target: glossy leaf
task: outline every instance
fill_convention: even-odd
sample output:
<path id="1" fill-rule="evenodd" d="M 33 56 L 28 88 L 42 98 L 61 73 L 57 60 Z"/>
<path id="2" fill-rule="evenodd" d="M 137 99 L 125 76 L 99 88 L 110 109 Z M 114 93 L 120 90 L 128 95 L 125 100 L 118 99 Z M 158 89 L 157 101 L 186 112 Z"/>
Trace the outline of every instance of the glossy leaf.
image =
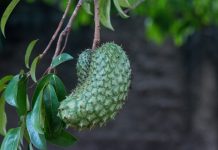
<path id="1" fill-rule="evenodd" d="M 8 19 L 13 11 L 14 9 L 20 1 L 21 0 L 12 0 L 11 2 L 6 9 L 1 19 L 1 29 L 2 33 L 4 36 L 5 38 L 5 27 L 8 20 Z"/>
<path id="2" fill-rule="evenodd" d="M 11 75 L 10 75 L 3 77 L 0 81 L 0 91 L 1 93 L 2 89 L 3 91 L 6 86 L 7 82 L 8 82 L 14 77 Z"/>
<path id="3" fill-rule="evenodd" d="M 31 143 L 30 139 L 26 126 L 26 120 L 25 123 L 24 136 L 25 140 L 29 143 Z"/>
<path id="4" fill-rule="evenodd" d="M 71 60 L 74 58 L 72 56 L 66 53 L 62 53 L 64 54 L 61 54 L 52 60 L 51 67 L 51 68 L 55 68 L 56 67 L 62 63 L 63 63 L 67 61 Z"/>
<path id="5" fill-rule="evenodd" d="M 14 128 L 9 130 L 6 135 L 3 141 L 1 146 L 1 150 L 17 150 L 19 146 L 21 135 L 21 127 L 17 127 L 19 128 Z"/>
<path id="6" fill-rule="evenodd" d="M 27 130 L 32 144 L 37 148 L 41 150 L 46 150 L 46 140 L 44 134 L 40 134 L 35 130 L 34 125 L 31 118 L 31 114 L 30 112 L 27 116 L 26 121 Z"/>
<path id="7" fill-rule="evenodd" d="M 42 89 L 39 94 L 36 101 L 32 111 L 31 112 L 31 118 L 34 130 L 41 134 L 43 134 L 43 130 L 42 128 L 44 124 L 43 114 L 41 113 L 43 113 L 42 106 L 43 90 L 44 89 Z"/>
<path id="8" fill-rule="evenodd" d="M 77 140 L 75 137 L 66 131 L 63 131 L 59 136 L 55 138 L 49 139 L 49 143 L 50 142 L 56 145 L 64 147 L 72 146 Z"/>
<path id="9" fill-rule="evenodd" d="M 59 103 L 58 98 L 55 91 L 54 87 L 50 84 L 49 84 L 45 87 L 43 95 L 44 104 L 45 102 L 46 119 L 45 127 L 46 131 L 46 136 L 49 137 L 53 137 L 58 135 L 63 128 L 63 124 L 60 118 L 58 116 L 57 118 Z"/>
<path id="10" fill-rule="evenodd" d="M 106 27 L 112 30 L 114 30 L 113 26 L 112 26 L 110 17 L 111 7 L 111 0 L 99 0 L 99 4 L 100 18 L 101 23 Z"/>
<path id="11" fill-rule="evenodd" d="M 21 135 L 21 145 L 25 144 L 23 143 L 23 139 L 26 128 L 26 120 L 25 119 L 26 115 L 25 117 L 23 116 L 20 117 L 20 122 L 19 122 L 21 129 L 21 133 L 20 131 Z"/>
<path id="12" fill-rule="evenodd" d="M 6 130 L 7 118 L 5 111 L 5 101 L 3 96 L 1 96 L 0 99 L 0 120 L 1 118 L 0 125 L 0 134 L 4 136 L 6 134 Z"/>
<path id="13" fill-rule="evenodd" d="M 10 105 L 15 106 L 13 107 L 17 107 L 17 102 L 16 104 L 17 98 L 18 87 L 19 79 L 19 75 L 17 75 L 13 77 L 9 83 L 5 90 L 5 94 L 4 94 L 6 102 Z"/>
<path id="14" fill-rule="evenodd" d="M 33 50 L 35 46 L 38 41 L 39 40 L 34 40 L 30 42 L 27 48 L 25 56 L 25 64 L 27 68 L 29 68 L 29 64 L 30 56 L 32 52 L 32 50 Z"/>
<path id="15" fill-rule="evenodd" d="M 8 75 L 4 77 L 0 80 L 0 85 L 5 84 L 13 78 L 13 76 L 12 75 Z"/>
<path id="16" fill-rule="evenodd" d="M 19 116 L 25 115 L 27 112 L 27 77 L 24 75 L 20 75 L 20 78 L 18 84 L 17 97 L 16 99 L 17 109 Z"/>
<path id="17" fill-rule="evenodd" d="M 49 82 L 49 81 L 52 76 L 52 74 L 47 74 L 49 75 L 46 75 L 41 79 L 38 81 L 36 88 L 33 95 L 32 105 L 34 106 L 36 101 L 39 94 Z"/>
<path id="18" fill-rule="evenodd" d="M 36 68 L 38 64 L 39 60 L 39 56 L 37 57 L 33 60 L 30 70 L 30 73 L 31 77 L 34 82 L 37 82 L 36 77 Z"/>
<path id="19" fill-rule="evenodd" d="M 59 102 L 60 101 L 64 100 L 66 98 L 67 92 L 65 86 L 59 77 L 53 74 L 51 77 L 50 82 L 48 83 L 52 84 L 55 89 Z"/>
<path id="20" fill-rule="evenodd" d="M 119 0 L 113 0 L 115 6 L 120 16 L 124 18 L 128 18 L 129 16 L 125 14 L 125 13 L 122 9 L 118 1 Z"/>
<path id="21" fill-rule="evenodd" d="M 33 101 L 33 106 L 35 102 L 37 98 L 37 97 L 39 94 L 41 90 L 42 89 L 47 85 L 50 83 L 51 84 L 52 84 L 55 89 L 57 96 L 59 101 L 62 101 L 64 98 L 65 100 L 65 98 L 67 94 L 65 87 L 63 83 L 60 79 L 59 77 L 54 74 L 49 74 L 45 76 L 38 82 L 35 92 L 34 90 Z"/>
<path id="22" fill-rule="evenodd" d="M 25 75 L 15 75 L 11 80 L 5 90 L 4 97 L 6 101 L 8 104 L 13 106 L 17 108 L 18 114 L 21 116 L 26 114 L 27 110 L 26 98 L 27 92 L 27 79 Z M 8 77 L 7 81 L 8 80 L 12 77 Z"/>

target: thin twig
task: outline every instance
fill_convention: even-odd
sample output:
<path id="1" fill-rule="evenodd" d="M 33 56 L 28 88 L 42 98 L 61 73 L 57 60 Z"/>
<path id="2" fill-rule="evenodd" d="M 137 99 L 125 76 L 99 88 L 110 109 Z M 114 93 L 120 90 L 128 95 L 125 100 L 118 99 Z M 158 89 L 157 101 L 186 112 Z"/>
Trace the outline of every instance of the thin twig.
<path id="1" fill-rule="evenodd" d="M 52 44 L 56 38 L 62 27 L 65 19 L 70 9 L 70 8 L 72 1 L 70 0 L 68 0 L 67 6 L 60 22 L 59 23 L 59 24 L 55 32 L 49 42 L 47 46 L 43 52 L 40 56 L 40 58 L 44 57 L 44 56 L 48 51 Z"/>
<path id="2" fill-rule="evenodd" d="M 63 53 L 63 52 L 65 49 L 68 41 L 69 33 L 68 31 L 67 34 L 68 35 L 66 35 L 64 44 L 62 48 L 62 49 L 59 54 Z"/>
<path id="3" fill-rule="evenodd" d="M 56 50 L 54 57 L 56 57 L 59 53 L 61 49 L 61 47 L 62 41 L 64 36 L 69 36 L 73 22 L 73 21 L 77 15 L 80 8 L 82 4 L 83 0 L 79 0 L 79 2 L 78 2 L 74 11 L 70 18 L 68 23 L 64 30 L 62 31 L 59 37 L 57 45 Z"/>
<path id="4" fill-rule="evenodd" d="M 94 0 L 95 14 L 94 18 L 95 20 L 95 30 L 93 43 L 92 48 L 92 50 L 94 50 L 99 46 L 100 42 L 100 26 L 99 11 L 99 0 Z"/>
<path id="5" fill-rule="evenodd" d="M 55 53 L 52 59 L 55 59 L 53 58 L 57 57 L 57 55 L 64 51 L 64 47 L 65 48 L 67 43 L 66 43 L 70 33 L 73 22 L 73 21 L 77 15 L 79 10 L 81 7 L 83 0 L 79 0 L 75 8 L 75 9 L 72 14 L 70 18 L 68 23 L 65 28 L 61 33 L 59 36 L 59 37 L 56 48 Z M 64 36 L 65 38 L 65 43 L 62 49 L 61 46 Z M 51 68 L 50 67 L 48 71 L 49 73 L 51 72 Z"/>

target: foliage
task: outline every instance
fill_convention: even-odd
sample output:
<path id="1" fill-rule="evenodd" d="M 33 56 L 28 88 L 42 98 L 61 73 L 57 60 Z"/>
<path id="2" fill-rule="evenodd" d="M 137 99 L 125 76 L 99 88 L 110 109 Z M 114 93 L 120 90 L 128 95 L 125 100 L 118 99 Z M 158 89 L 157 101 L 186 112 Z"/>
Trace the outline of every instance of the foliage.
<path id="1" fill-rule="evenodd" d="M 184 43 L 187 37 L 192 34 L 196 31 L 208 26 L 214 26 L 218 25 L 218 1 L 214 0 L 163 0 L 155 1 L 151 0 L 147 0 L 134 11 L 136 14 L 147 17 L 145 20 L 146 34 L 148 38 L 158 43 L 162 43 L 165 39 L 169 37 L 173 40 L 176 45 L 180 45 Z"/>
<path id="2" fill-rule="evenodd" d="M 30 59 L 31 53 L 37 43 L 38 40 L 34 40 L 30 42 L 27 48 L 25 56 L 25 65 L 27 69 L 27 73 L 21 70 L 19 74 L 12 76 L 7 76 L 3 77 L 0 81 L 0 120 L 1 118 L 0 127 L 0 134 L 5 137 L 1 146 L 1 150 L 12 149 L 10 150 L 15 150 L 19 149 L 23 146 L 21 141 L 24 137 L 29 144 L 30 150 L 33 144 L 37 149 L 46 149 L 46 140 L 57 145 L 64 146 L 70 146 L 76 142 L 76 138 L 66 131 L 65 130 L 66 125 L 57 117 L 57 110 L 59 106 L 59 102 L 63 100 L 67 94 L 65 87 L 61 80 L 57 75 L 53 74 L 49 74 L 44 76 L 39 80 L 36 79 L 36 68 L 40 61 L 40 56 L 37 56 L 33 61 L 30 68 Z M 6 127 L 7 119 L 5 111 L 5 102 L 10 105 L 16 108 L 17 112 L 19 116 L 19 127 L 11 129 L 6 132 Z M 19 1 L 13 0 L 9 5 L 3 15 L 1 22 L 1 28 L 3 35 L 5 32 L 5 26 L 13 10 Z M 52 60 L 51 66 L 54 68 L 62 63 L 73 59 L 73 57 L 68 54 L 62 54 Z M 28 90 L 28 86 L 31 78 L 36 84 L 36 88 L 33 96 L 29 102 Z"/>
<path id="3" fill-rule="evenodd" d="M 128 7 L 133 10 L 129 12 L 132 14 L 145 17 L 145 33 L 147 38 L 160 44 L 166 40 L 164 39 L 171 38 L 178 47 L 184 43 L 188 36 L 201 29 L 205 27 L 212 26 L 218 26 L 218 0 L 160 0 L 156 1 L 152 0 L 144 0 L 146 1 L 141 0 L 135 1 L 137 0 L 120 0 L 121 7 Z M 78 24 L 90 24 L 90 16 L 83 11 L 81 16 L 78 19 Z M 62 10 L 66 4 L 66 0 L 57 2 L 59 6 Z M 119 7 L 116 7 L 122 17 L 128 17 L 120 11 Z M 45 3 L 52 5 L 52 0 L 44 0 Z M 108 19 L 107 27 L 113 29 Z M 122 3 L 126 1 L 130 4 Z M 117 1 L 113 1 L 115 5 Z M 137 4 L 142 3 L 139 5 Z"/>
<path id="4" fill-rule="evenodd" d="M 38 40 L 33 40 L 28 46 L 26 51 L 25 60 L 26 71 L 21 70 L 17 75 L 10 75 L 3 77 L 0 81 L 0 133 L 4 138 L 0 149 L 3 150 L 9 149 L 14 150 L 20 149 L 24 147 L 22 139 L 25 139 L 29 145 L 29 149 L 32 149 L 32 145 L 38 149 L 46 149 L 47 141 L 60 146 L 70 146 L 76 142 L 76 138 L 65 130 L 66 129 L 66 125 L 57 115 L 60 103 L 68 94 L 62 81 L 55 73 L 47 73 L 38 80 L 36 76 L 37 71 L 37 67 L 40 63 L 41 55 L 36 56 L 32 62 L 30 62 L 30 56 Z M 214 0 L 160 0 L 156 1 L 152 0 L 99 0 L 100 10 L 100 20 L 102 25 L 112 30 L 114 30 L 111 20 L 111 13 L 115 11 L 123 18 L 128 18 L 128 14 L 129 10 L 134 10 L 130 12 L 147 18 L 145 20 L 146 33 L 147 37 L 152 40 L 161 43 L 168 37 L 172 38 L 176 45 L 181 45 L 190 34 L 204 27 L 214 25 L 218 25 L 218 1 Z M 82 24 L 91 24 L 92 22 L 94 5 L 92 0 L 84 0 L 82 6 L 84 10 L 79 12 L 77 22 L 73 23 L 78 26 Z M 18 113 L 19 119 L 19 124 L 17 128 L 6 130 L 7 120 L 7 116 L 5 112 L 5 103 L 14 107 Z M 5 29 L 7 22 L 20 0 L 11 0 L 11 2 L 6 9 L 1 18 L 1 27 L 2 35 L 5 36 Z M 74 58 L 65 52 L 53 58 L 49 68 L 53 69 L 66 61 L 72 60 Z M 67 2 L 67 0 L 56 1 L 52 0 L 41 0 L 45 3 L 52 6 L 58 6 L 61 10 L 65 10 Z M 30 80 L 34 81 L 35 89 L 33 96 L 29 97 Z M 37 0 L 26 0 L 27 3 L 32 3 Z M 73 1 L 75 6 L 76 1 Z M 73 10 L 71 8 L 70 14 Z"/>
<path id="5" fill-rule="evenodd" d="M 35 57 L 31 63 L 30 58 L 31 54 L 38 40 L 33 40 L 27 47 L 25 58 L 26 71 L 22 70 L 16 75 L 3 77 L 0 81 L 0 134 L 5 137 L 1 145 L 1 150 L 5 150 L 9 148 L 15 150 L 23 148 L 22 139 L 25 139 L 29 145 L 30 150 L 33 146 L 39 149 L 46 149 L 47 142 L 49 142 L 61 146 L 68 146 L 72 145 L 76 142 L 76 138 L 66 131 L 66 124 L 57 116 L 60 103 L 68 94 L 66 89 L 62 81 L 56 74 L 47 72 L 38 79 L 36 75 L 37 73 L 37 67 L 40 63 L 42 56 L 41 54 Z M 111 13 L 116 11 L 122 18 L 128 18 L 128 12 L 145 17 L 146 34 L 148 38 L 158 43 L 162 43 L 168 37 L 172 38 L 176 45 L 181 45 L 190 34 L 204 27 L 214 25 L 218 25 L 218 1 L 212 0 L 161 0 L 157 1 L 149 0 L 99 0 L 100 10 L 100 20 L 102 25 L 112 30 L 114 30 L 111 20 Z M 82 24 L 91 24 L 93 21 L 94 7 L 93 0 L 84 0 L 82 6 L 84 10 L 79 12 L 77 22 L 73 23 L 79 26 Z M 7 115 L 5 112 L 5 104 L 13 106 L 17 111 L 19 118 L 19 124 L 17 128 L 6 130 L 7 120 Z M 2 35 L 6 36 L 5 33 L 5 29 L 7 22 L 20 0 L 12 0 L 3 14 L 1 20 L 1 27 Z M 53 58 L 49 68 L 54 69 L 66 61 L 72 60 L 74 58 L 66 53 L 59 53 L 59 55 Z M 67 2 L 67 0 L 56 1 L 52 0 L 41 0 L 50 6 L 58 6 L 61 10 L 65 10 Z M 32 97 L 29 96 L 29 89 L 31 81 L 34 81 L 35 89 L 34 93 Z M 26 0 L 26 2 L 32 3 L 37 0 Z M 70 15 L 74 9 L 71 8 Z M 74 6 L 76 1 L 72 1 Z"/>
<path id="6" fill-rule="evenodd" d="M 5 11 L 2 17 L 1 24 L 2 35 L 3 34 L 5 37 L 5 29 L 6 23 L 10 15 L 16 6 L 20 1 L 21 0 L 13 0 L 9 5 Z"/>
<path id="7" fill-rule="evenodd" d="M 125 12 L 127 12 L 125 8 L 130 9 L 129 13 L 133 15 L 141 16 L 145 17 L 145 34 L 147 38 L 159 44 L 163 42 L 168 38 L 172 39 L 176 45 L 180 46 L 185 42 L 188 36 L 201 29 L 205 27 L 218 25 L 218 1 L 214 0 L 161 0 L 157 1 L 149 0 L 119 0 L 120 7 L 117 5 L 116 0 L 108 0 L 104 1 L 111 4 L 112 10 L 108 7 L 109 5 L 105 8 L 104 15 L 107 19 L 106 20 L 103 16 L 101 21 L 103 25 L 113 30 L 110 19 L 107 15 L 116 11 L 113 11 L 116 7 L 120 15 L 125 18 L 128 17 Z M 75 23 L 74 24 L 75 27 L 78 27 L 82 25 L 88 25 L 92 24 L 93 4 L 89 0 L 85 0 L 82 11 L 80 11 Z M 52 0 L 41 0 L 46 4 L 51 6 L 60 8 L 60 10 L 64 10 L 66 6 L 67 0 L 56 1 Z M 27 2 L 32 3 L 37 0 L 26 0 Z M 76 2 L 74 1 L 74 7 Z M 121 10 L 124 8 L 124 11 Z"/>
<path id="8" fill-rule="evenodd" d="M 0 103 L 1 108 L 0 115 L 1 118 L 0 133 L 5 136 L 4 140 L 1 147 L 1 150 L 4 150 L 8 148 L 8 146 L 12 145 L 11 150 L 15 150 L 20 146 L 20 142 L 23 137 L 29 142 L 33 144 L 36 148 L 41 149 L 46 149 L 46 139 L 51 142 L 58 145 L 65 146 L 69 146 L 75 143 L 76 139 L 71 135 L 65 131 L 65 125 L 57 116 L 57 110 L 60 101 L 64 99 L 67 94 L 66 90 L 62 82 L 59 77 L 54 74 L 49 74 L 41 78 L 41 80 L 37 81 L 36 89 L 33 96 L 31 106 L 28 96 L 27 89 L 28 81 L 29 83 L 30 71 L 25 74 L 22 70 L 21 73 L 12 77 L 11 76 L 7 76 L 1 79 L 0 82 L 1 93 L 2 97 Z M 19 115 L 20 119 L 20 125 L 18 128 L 9 130 L 6 135 L 6 115 L 4 111 L 4 102 L 10 105 L 15 107 Z M 59 63 L 64 62 L 62 57 L 61 62 L 56 62 Z M 14 144 L 11 142 L 15 142 Z"/>
<path id="9" fill-rule="evenodd" d="M 38 149 L 45 150 L 48 142 L 64 147 L 73 145 L 77 139 L 72 135 L 66 131 L 66 125 L 57 115 L 60 102 L 64 100 L 68 94 L 64 85 L 60 78 L 54 73 L 47 71 L 38 79 L 36 75 L 37 73 L 37 68 L 43 56 L 46 52 L 45 51 L 34 58 L 32 62 L 30 60 L 31 54 L 35 47 L 38 40 L 32 40 L 27 47 L 24 63 L 26 68 L 16 75 L 11 76 L 11 75 L 3 77 L 0 81 L 0 134 L 4 136 L 4 138 L 0 150 L 15 150 L 24 148 L 23 139 L 27 141 L 29 145 L 29 149 L 33 149 L 32 145 Z M 132 1 L 124 0 L 99 0 L 100 10 L 100 20 L 103 25 L 108 28 L 113 29 L 110 19 L 111 13 L 111 3 L 113 2 L 116 9 L 122 18 L 126 18 L 128 17 L 123 10 L 123 8 L 130 8 L 140 0 L 130 0 Z M 16 109 L 19 119 L 18 127 L 6 130 L 7 118 L 5 111 L 5 105 L 6 103 Z M 7 22 L 16 6 L 19 4 L 20 0 L 11 0 L 1 19 L 1 30 L 3 35 L 5 36 L 5 29 Z M 61 64 L 74 58 L 70 55 L 61 51 L 57 57 L 56 52 L 48 69 L 54 69 Z M 93 0 L 84 0 L 83 5 L 84 11 L 78 15 L 85 20 L 84 16 L 92 17 L 82 14 L 93 14 Z M 60 1 L 44 0 L 47 4 L 58 4 L 61 8 L 65 8 L 67 0 Z M 35 89 L 32 97 L 29 96 L 31 84 L 33 80 Z M 28 2 L 34 2 L 34 0 L 25 0 Z"/>

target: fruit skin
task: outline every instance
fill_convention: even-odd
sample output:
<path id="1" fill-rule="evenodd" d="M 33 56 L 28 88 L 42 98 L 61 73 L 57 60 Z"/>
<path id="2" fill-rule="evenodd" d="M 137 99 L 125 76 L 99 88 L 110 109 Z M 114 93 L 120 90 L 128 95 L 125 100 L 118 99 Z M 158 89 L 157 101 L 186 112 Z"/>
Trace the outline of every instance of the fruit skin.
<path id="1" fill-rule="evenodd" d="M 79 55 L 79 56 L 76 67 L 78 80 L 79 84 L 82 84 L 88 76 L 88 71 L 90 67 L 91 56 L 92 54 L 92 50 L 88 49 L 84 51 Z"/>
<path id="2" fill-rule="evenodd" d="M 113 119 L 118 112 L 122 107 L 124 103 L 127 96 L 130 83 L 131 72 L 129 60 L 127 56 L 121 47 L 113 43 L 106 43 L 99 48 L 92 52 L 90 64 L 89 68 L 87 72 L 88 76 L 83 83 L 79 84 L 76 88 L 65 100 L 61 102 L 58 115 L 67 125 L 79 130 L 91 129 L 91 128 L 104 125 L 108 120 Z"/>

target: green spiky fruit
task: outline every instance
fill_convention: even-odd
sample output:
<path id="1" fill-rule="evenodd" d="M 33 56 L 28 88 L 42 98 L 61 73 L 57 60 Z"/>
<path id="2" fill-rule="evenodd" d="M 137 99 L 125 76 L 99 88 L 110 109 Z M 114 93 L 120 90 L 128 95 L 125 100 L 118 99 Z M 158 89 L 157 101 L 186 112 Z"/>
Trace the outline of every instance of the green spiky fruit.
<path id="1" fill-rule="evenodd" d="M 124 103 L 127 96 L 128 91 L 130 84 L 130 80 L 131 72 L 129 60 L 127 56 L 121 47 L 113 43 L 106 43 L 99 48 L 92 52 L 90 56 L 90 63 L 87 72 L 87 76 L 83 82 L 77 86 L 75 90 L 62 102 L 59 108 L 59 116 L 67 125 L 80 130 L 86 129 L 90 129 L 97 126 L 101 126 L 105 124 L 108 120 L 113 119 L 118 112 L 122 107 Z"/>
<path id="2" fill-rule="evenodd" d="M 83 51 L 79 56 L 76 67 L 78 79 L 79 84 L 83 83 L 88 76 L 88 72 L 90 65 L 92 51 L 88 49 L 88 50 Z"/>

